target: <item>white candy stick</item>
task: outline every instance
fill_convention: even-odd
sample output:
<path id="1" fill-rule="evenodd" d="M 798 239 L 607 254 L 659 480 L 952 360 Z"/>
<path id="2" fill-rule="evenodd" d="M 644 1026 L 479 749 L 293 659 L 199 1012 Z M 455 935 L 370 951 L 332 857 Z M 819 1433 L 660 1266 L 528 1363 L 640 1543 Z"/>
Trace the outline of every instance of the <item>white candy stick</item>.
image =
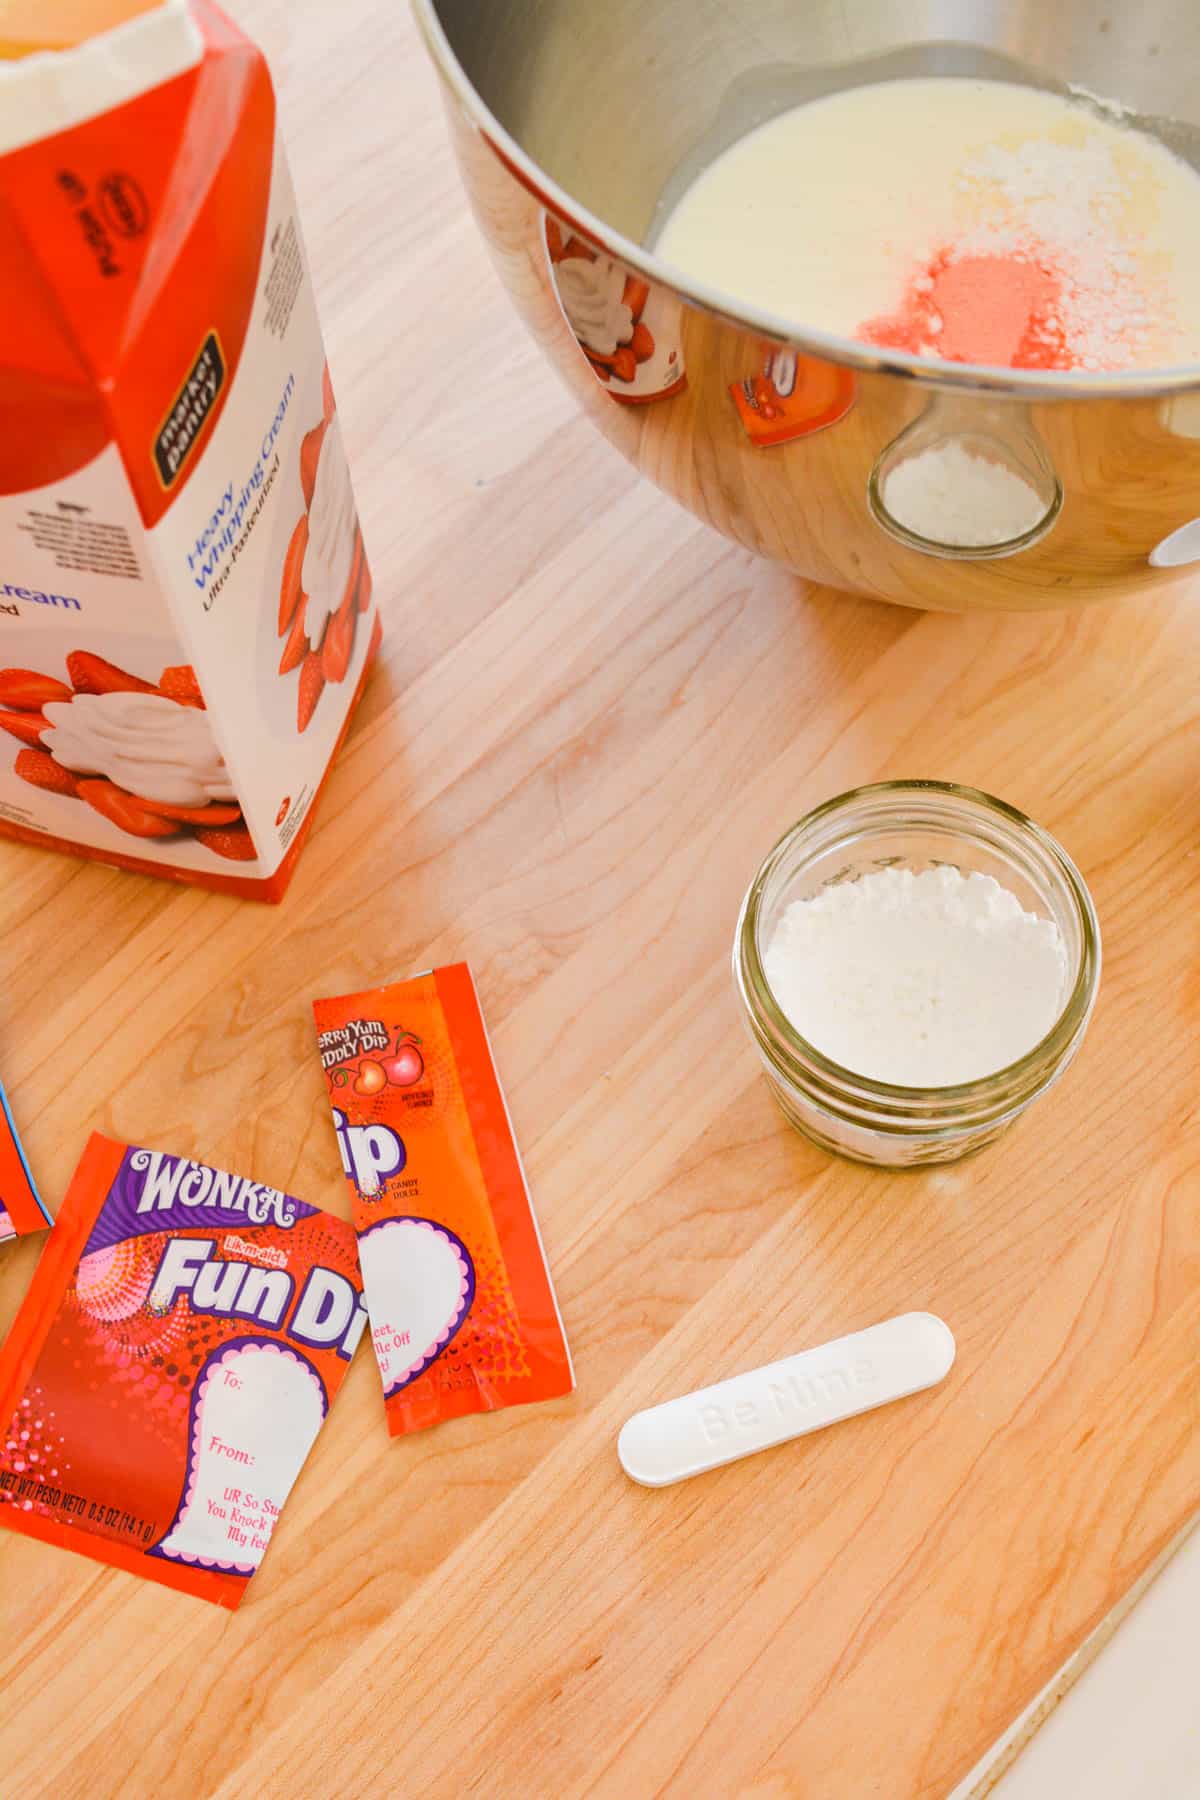
<path id="1" fill-rule="evenodd" d="M 948 1374 L 955 1360 L 956 1344 L 948 1325 L 932 1314 L 914 1311 L 638 1413 L 627 1421 L 618 1438 L 618 1456 L 627 1474 L 642 1485 L 657 1487 L 675 1483 L 936 1385 Z"/>

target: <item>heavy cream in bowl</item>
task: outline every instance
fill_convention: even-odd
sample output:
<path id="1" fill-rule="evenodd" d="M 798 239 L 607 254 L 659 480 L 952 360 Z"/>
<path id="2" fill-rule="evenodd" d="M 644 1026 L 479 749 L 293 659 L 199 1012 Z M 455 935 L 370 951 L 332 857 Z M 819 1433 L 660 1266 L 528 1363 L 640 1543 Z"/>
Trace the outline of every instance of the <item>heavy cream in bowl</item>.
<path id="1" fill-rule="evenodd" d="M 655 232 L 655 251 L 686 275 L 806 327 L 941 361 L 1041 370 L 1120 371 L 1200 363 L 1200 174 L 1158 140 L 1098 104 L 1011 82 L 946 77 L 893 80 L 843 90 L 782 112 L 720 152 L 672 205 Z"/>

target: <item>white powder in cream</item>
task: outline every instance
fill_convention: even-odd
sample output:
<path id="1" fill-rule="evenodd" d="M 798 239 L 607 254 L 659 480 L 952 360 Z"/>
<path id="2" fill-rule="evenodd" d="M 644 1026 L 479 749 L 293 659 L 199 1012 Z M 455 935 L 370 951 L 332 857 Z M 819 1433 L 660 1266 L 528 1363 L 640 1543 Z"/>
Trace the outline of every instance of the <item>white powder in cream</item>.
<path id="1" fill-rule="evenodd" d="M 763 958 L 764 973 L 778 1005 L 801 1036 L 832 1060 L 862 1076 L 896 1085 L 937 1088 L 975 1080 L 1003 1069 L 1032 1050 L 1055 1024 L 1066 998 L 1069 958 L 1057 924 L 1025 911 L 1016 895 L 991 877 L 943 866 L 921 872 L 895 867 L 829 886 L 814 897 L 791 902 L 780 916 Z"/>
<path id="2" fill-rule="evenodd" d="M 1200 175 L 1154 136 L 1088 105 L 1018 83 L 936 76 L 878 82 L 835 92 L 777 114 L 721 151 L 674 202 L 654 237 L 656 252 L 697 280 L 807 326 L 951 362 L 1089 369 L 1149 368 L 1200 361 Z"/>
<path id="3" fill-rule="evenodd" d="M 894 520 L 913 534 L 945 546 L 982 548 L 1009 542 L 1032 530 L 1045 517 L 1049 505 L 1028 482 L 1003 464 L 969 450 L 951 438 L 900 461 L 885 475 L 881 490 L 884 506 Z"/>

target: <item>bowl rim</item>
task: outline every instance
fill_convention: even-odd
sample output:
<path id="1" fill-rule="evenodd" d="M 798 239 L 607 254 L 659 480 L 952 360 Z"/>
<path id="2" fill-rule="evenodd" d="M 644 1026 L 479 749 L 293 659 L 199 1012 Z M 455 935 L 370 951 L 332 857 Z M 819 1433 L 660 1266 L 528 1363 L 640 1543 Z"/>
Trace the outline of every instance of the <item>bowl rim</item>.
<path id="1" fill-rule="evenodd" d="M 1200 363 L 1113 373 L 1056 370 L 1050 374 L 993 365 L 944 363 L 898 351 L 886 351 L 815 328 L 804 327 L 769 309 L 742 302 L 710 284 L 694 279 L 604 222 L 553 180 L 521 147 L 486 104 L 457 57 L 439 17 L 436 0 L 411 0 L 413 11 L 431 57 L 464 113 L 515 177 L 540 203 L 597 247 L 653 283 L 671 289 L 706 314 L 784 347 L 865 373 L 889 375 L 926 387 L 1015 395 L 1027 400 L 1114 400 L 1130 398 L 1166 398 L 1200 391 Z"/>

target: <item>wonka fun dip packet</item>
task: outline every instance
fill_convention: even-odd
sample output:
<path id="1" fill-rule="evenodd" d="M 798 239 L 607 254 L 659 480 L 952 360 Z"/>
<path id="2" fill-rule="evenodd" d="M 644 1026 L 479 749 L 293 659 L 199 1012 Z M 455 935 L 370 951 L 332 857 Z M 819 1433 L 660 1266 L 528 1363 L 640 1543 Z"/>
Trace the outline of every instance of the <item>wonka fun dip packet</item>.
<path id="1" fill-rule="evenodd" d="M 20 1313 L 0 1357 L 0 1524 L 233 1609 L 260 1563 L 292 1485 L 337 1393 L 366 1323 L 353 1230 L 348 1224 L 279 1191 L 200 1163 L 93 1135 L 72 1182 Z"/>
<path id="2" fill-rule="evenodd" d="M 17 1134 L 6 1095 L 0 1086 L 0 1246 L 20 1235 L 45 1230 L 52 1222 L 39 1196 Z"/>
<path id="3" fill-rule="evenodd" d="M 350 1187 L 372 1338 L 384 1387 L 389 1433 L 397 1436 L 450 1418 L 566 1395 L 575 1385 L 570 1357 L 523 1170 L 470 971 L 460 963 L 376 989 L 314 1003 L 320 1056 L 328 1084 L 340 1154 Z"/>

